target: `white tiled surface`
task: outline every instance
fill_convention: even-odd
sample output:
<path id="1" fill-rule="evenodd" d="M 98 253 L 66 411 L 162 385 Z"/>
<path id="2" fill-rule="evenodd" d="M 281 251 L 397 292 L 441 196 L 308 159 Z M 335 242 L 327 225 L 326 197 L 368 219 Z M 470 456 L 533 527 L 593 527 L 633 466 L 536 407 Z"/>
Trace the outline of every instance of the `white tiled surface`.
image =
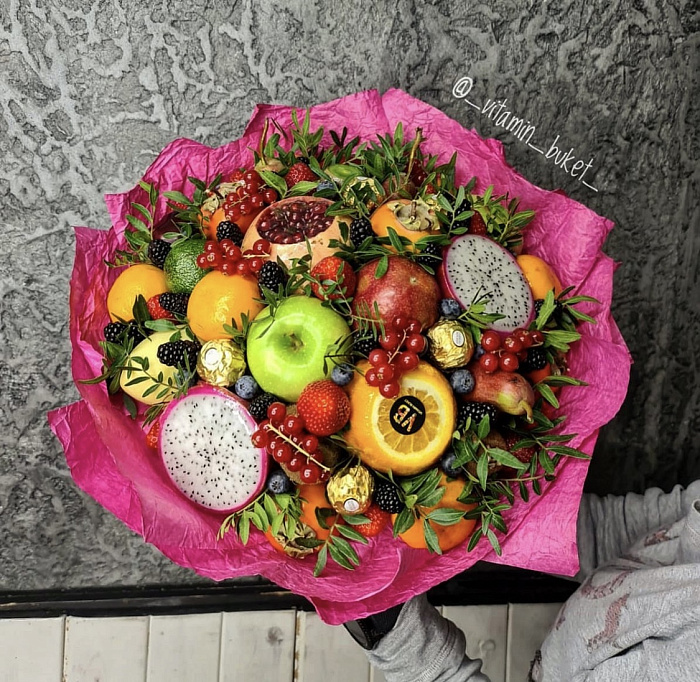
<path id="1" fill-rule="evenodd" d="M 313 613 L 286 611 L 256 611 L 175 616 L 108 618 L 0 619 L 0 682 L 375 682 L 385 682 L 382 673 L 370 668 L 363 653 L 342 627 L 327 626 Z M 526 678 L 530 662 L 559 611 L 560 604 L 445 607 L 443 613 L 458 624 L 466 634 L 468 655 L 484 659 L 483 669 L 493 682 L 520 682 Z"/>

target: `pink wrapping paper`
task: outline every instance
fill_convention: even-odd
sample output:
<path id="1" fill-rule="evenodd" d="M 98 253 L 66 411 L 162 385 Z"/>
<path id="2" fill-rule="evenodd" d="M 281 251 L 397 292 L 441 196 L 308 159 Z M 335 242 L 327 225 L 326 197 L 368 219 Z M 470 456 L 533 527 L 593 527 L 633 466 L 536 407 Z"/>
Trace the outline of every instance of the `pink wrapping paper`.
<path id="1" fill-rule="evenodd" d="M 72 475 L 80 487 L 173 561 L 215 581 L 257 573 L 311 600 L 324 622 L 337 624 L 377 612 L 430 588 L 482 560 L 564 575 L 577 573 L 576 516 L 588 465 L 587 461 L 564 459 L 556 480 L 526 504 L 520 501 L 505 516 L 509 529 L 500 558 L 483 539 L 471 554 L 459 547 L 439 557 L 392 540 L 389 527 L 366 547 L 358 547 L 361 566 L 351 573 L 329 561 L 322 578 L 312 578 L 315 556 L 301 561 L 279 555 L 259 533 L 253 533 L 245 549 L 231 532 L 220 542 L 215 537 L 223 517 L 195 506 L 174 489 L 156 454 L 146 446 L 141 428 L 129 418 L 119 402 L 108 396 L 105 385 L 86 385 L 78 382 L 101 373 L 101 354 L 98 344 L 107 321 L 106 295 L 118 272 L 103 265 L 103 261 L 124 245 L 125 218 L 133 201 L 145 202 L 145 192 L 136 186 L 132 191 L 105 197 L 113 225 L 109 231 L 76 228 L 76 258 L 71 282 L 70 333 L 73 348 L 72 371 L 82 400 L 49 413 L 49 424 L 62 443 Z M 365 141 L 393 130 L 400 120 L 409 135 L 419 126 L 427 138 L 422 148 L 446 161 L 457 150 L 457 181 L 464 182 L 476 175 L 480 192 L 493 183 L 496 192 L 521 198 L 521 209 L 535 209 L 536 216 L 525 236 L 526 251 L 541 256 L 552 265 L 563 283 L 602 302 L 580 306 L 598 322 L 582 327 L 583 338 L 570 353 L 571 374 L 589 383 L 587 387 L 563 388 L 560 397 L 562 411 L 569 416 L 564 432 L 578 434 L 570 444 L 592 454 L 599 429 L 614 417 L 626 396 L 631 358 L 610 312 L 614 263 L 600 250 L 613 224 L 560 192 L 546 191 L 531 184 L 506 163 L 501 143 L 467 130 L 436 109 L 397 89 L 381 95 L 376 91 L 362 92 L 311 108 L 312 127 L 341 130 L 343 126 Z M 215 150 L 184 138 L 167 145 L 143 177 L 161 190 L 191 191 L 187 175 L 206 180 L 250 163 L 266 117 L 273 117 L 285 128 L 291 123 L 291 107 L 258 105 L 242 138 Z M 163 199 L 158 207 L 157 219 L 167 210 Z"/>

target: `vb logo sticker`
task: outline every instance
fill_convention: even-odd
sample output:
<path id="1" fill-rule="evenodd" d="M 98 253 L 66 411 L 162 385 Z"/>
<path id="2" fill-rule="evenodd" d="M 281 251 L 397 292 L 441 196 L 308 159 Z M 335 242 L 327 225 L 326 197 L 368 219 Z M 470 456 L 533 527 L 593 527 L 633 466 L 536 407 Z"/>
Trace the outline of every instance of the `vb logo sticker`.
<path id="1" fill-rule="evenodd" d="M 413 434 L 422 428 L 426 417 L 424 404 L 417 398 L 412 396 L 402 396 L 393 403 L 390 412 L 390 422 L 395 431 L 403 435 L 408 435 Z"/>

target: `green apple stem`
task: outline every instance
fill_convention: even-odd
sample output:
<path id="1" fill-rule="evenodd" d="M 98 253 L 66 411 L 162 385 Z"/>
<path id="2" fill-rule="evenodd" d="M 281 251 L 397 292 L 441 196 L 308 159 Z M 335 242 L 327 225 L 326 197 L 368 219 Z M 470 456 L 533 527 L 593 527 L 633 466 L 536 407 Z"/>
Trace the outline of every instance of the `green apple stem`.
<path id="1" fill-rule="evenodd" d="M 290 439 L 287 435 L 282 433 L 278 428 L 269 423 L 266 428 L 280 438 L 292 446 L 296 450 L 301 453 L 320 467 L 323 471 L 331 471 L 331 469 L 323 464 L 306 451 L 297 443 Z"/>

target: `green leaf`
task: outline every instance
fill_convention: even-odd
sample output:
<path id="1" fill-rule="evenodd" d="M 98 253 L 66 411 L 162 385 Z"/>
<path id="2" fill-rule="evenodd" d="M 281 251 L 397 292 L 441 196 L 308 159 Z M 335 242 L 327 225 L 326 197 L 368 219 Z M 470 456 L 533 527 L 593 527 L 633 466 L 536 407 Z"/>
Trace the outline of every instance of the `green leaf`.
<path id="1" fill-rule="evenodd" d="M 499 541 L 493 530 L 490 527 L 487 531 L 487 537 L 497 555 L 501 557 L 502 551 Z"/>
<path id="2" fill-rule="evenodd" d="M 412 510 L 408 508 L 404 508 L 398 515 L 393 526 L 393 536 L 396 537 L 411 528 L 416 521 L 415 515 L 413 514 Z"/>
<path id="3" fill-rule="evenodd" d="M 297 196 L 308 195 L 318 187 L 318 181 L 301 181 L 297 183 L 288 191 L 287 196 Z"/>
<path id="4" fill-rule="evenodd" d="M 329 549 L 330 555 L 333 560 L 341 566 L 349 570 L 354 570 L 354 567 L 350 560 L 345 556 L 335 543 L 330 543 L 332 544 L 326 545 Z"/>
<path id="5" fill-rule="evenodd" d="M 238 534 L 241 541 L 245 546 L 248 542 L 250 530 L 250 517 L 245 514 L 243 514 L 239 522 L 238 527 Z"/>
<path id="6" fill-rule="evenodd" d="M 191 201 L 188 197 L 181 192 L 173 190 L 174 191 L 169 191 L 163 192 L 163 196 L 170 200 L 175 202 L 184 204 L 189 205 Z"/>
<path id="7" fill-rule="evenodd" d="M 266 494 L 263 497 L 263 502 L 268 521 L 271 523 L 274 518 L 280 513 L 270 496 Z"/>
<path id="8" fill-rule="evenodd" d="M 387 271 L 389 263 L 388 262 L 388 255 L 384 254 L 379 261 L 376 267 L 374 275 L 375 279 L 379 279 L 385 275 Z"/>
<path id="9" fill-rule="evenodd" d="M 123 392 L 122 397 L 124 405 L 132 419 L 136 419 L 138 412 L 138 408 L 134 400 L 130 396 Z"/>
<path id="10" fill-rule="evenodd" d="M 313 574 L 314 577 L 319 577 L 325 567 L 327 562 L 328 552 L 328 545 L 324 545 L 319 552 Z"/>
<path id="11" fill-rule="evenodd" d="M 427 520 L 423 522 L 423 531 L 424 537 L 428 550 L 433 553 L 441 555 L 442 553 L 436 531 L 434 529 Z"/>
<path id="12" fill-rule="evenodd" d="M 545 378 L 541 381 L 547 384 L 553 386 L 564 385 L 585 386 L 589 385 L 583 381 L 570 376 L 564 375 L 552 375 Z"/>
<path id="13" fill-rule="evenodd" d="M 150 231 L 144 222 L 132 215 L 127 215 L 126 218 L 130 225 L 138 232 L 150 235 Z"/>
<path id="14" fill-rule="evenodd" d="M 485 439 L 488 435 L 490 431 L 490 418 L 487 413 L 481 420 L 478 426 L 477 431 L 478 438 L 481 440 Z"/>
<path id="15" fill-rule="evenodd" d="M 287 186 L 284 178 L 271 171 L 262 171 L 257 171 L 266 184 L 270 186 L 278 192 L 280 199 L 284 197 L 287 191 Z"/>
<path id="16" fill-rule="evenodd" d="M 366 516 L 362 514 L 350 515 L 342 514 L 343 518 L 348 524 L 353 525 L 362 525 L 370 523 L 370 519 Z"/>
<path id="17" fill-rule="evenodd" d="M 556 454 L 562 455 L 574 458 L 581 459 L 590 459 L 590 455 L 571 447 L 562 445 L 556 445 L 554 446 L 548 446 L 547 450 Z"/>
<path id="18" fill-rule="evenodd" d="M 538 330 L 543 330 L 545 326 L 555 309 L 555 299 L 553 290 L 550 290 L 545 297 L 544 302 L 538 315 L 535 322 L 535 325 Z"/>
<path id="19" fill-rule="evenodd" d="M 439 525 L 446 526 L 454 525 L 464 518 L 464 512 L 460 510 L 445 507 L 441 507 L 433 510 L 428 514 L 426 518 Z"/>
<path id="20" fill-rule="evenodd" d="M 144 322 L 144 326 L 148 329 L 158 332 L 165 331 L 177 331 L 178 328 L 172 321 L 164 319 L 158 319 L 156 320 L 148 320 Z"/>
<path id="21" fill-rule="evenodd" d="M 521 471 L 528 469 L 528 464 L 522 462 L 509 452 L 500 448 L 494 447 L 487 450 L 488 455 L 501 464 Z"/>
<path id="22" fill-rule="evenodd" d="M 482 453 L 479 458 L 477 465 L 477 477 L 479 481 L 480 486 L 484 491 L 486 488 L 486 484 L 488 473 L 488 457 L 486 453 Z"/>
<path id="23" fill-rule="evenodd" d="M 479 540 L 482 536 L 481 528 L 476 528 L 472 534 L 468 543 L 467 548 L 467 552 L 471 552 L 476 546 Z"/>
<path id="24" fill-rule="evenodd" d="M 546 401 L 555 408 L 559 408 L 559 402 L 552 390 L 547 384 L 540 382 L 534 386 Z"/>
<path id="25" fill-rule="evenodd" d="M 351 540 L 359 542 L 363 544 L 367 544 L 368 540 L 358 531 L 350 526 L 339 524 L 338 523 L 335 527 L 338 532 L 345 537 Z"/>

